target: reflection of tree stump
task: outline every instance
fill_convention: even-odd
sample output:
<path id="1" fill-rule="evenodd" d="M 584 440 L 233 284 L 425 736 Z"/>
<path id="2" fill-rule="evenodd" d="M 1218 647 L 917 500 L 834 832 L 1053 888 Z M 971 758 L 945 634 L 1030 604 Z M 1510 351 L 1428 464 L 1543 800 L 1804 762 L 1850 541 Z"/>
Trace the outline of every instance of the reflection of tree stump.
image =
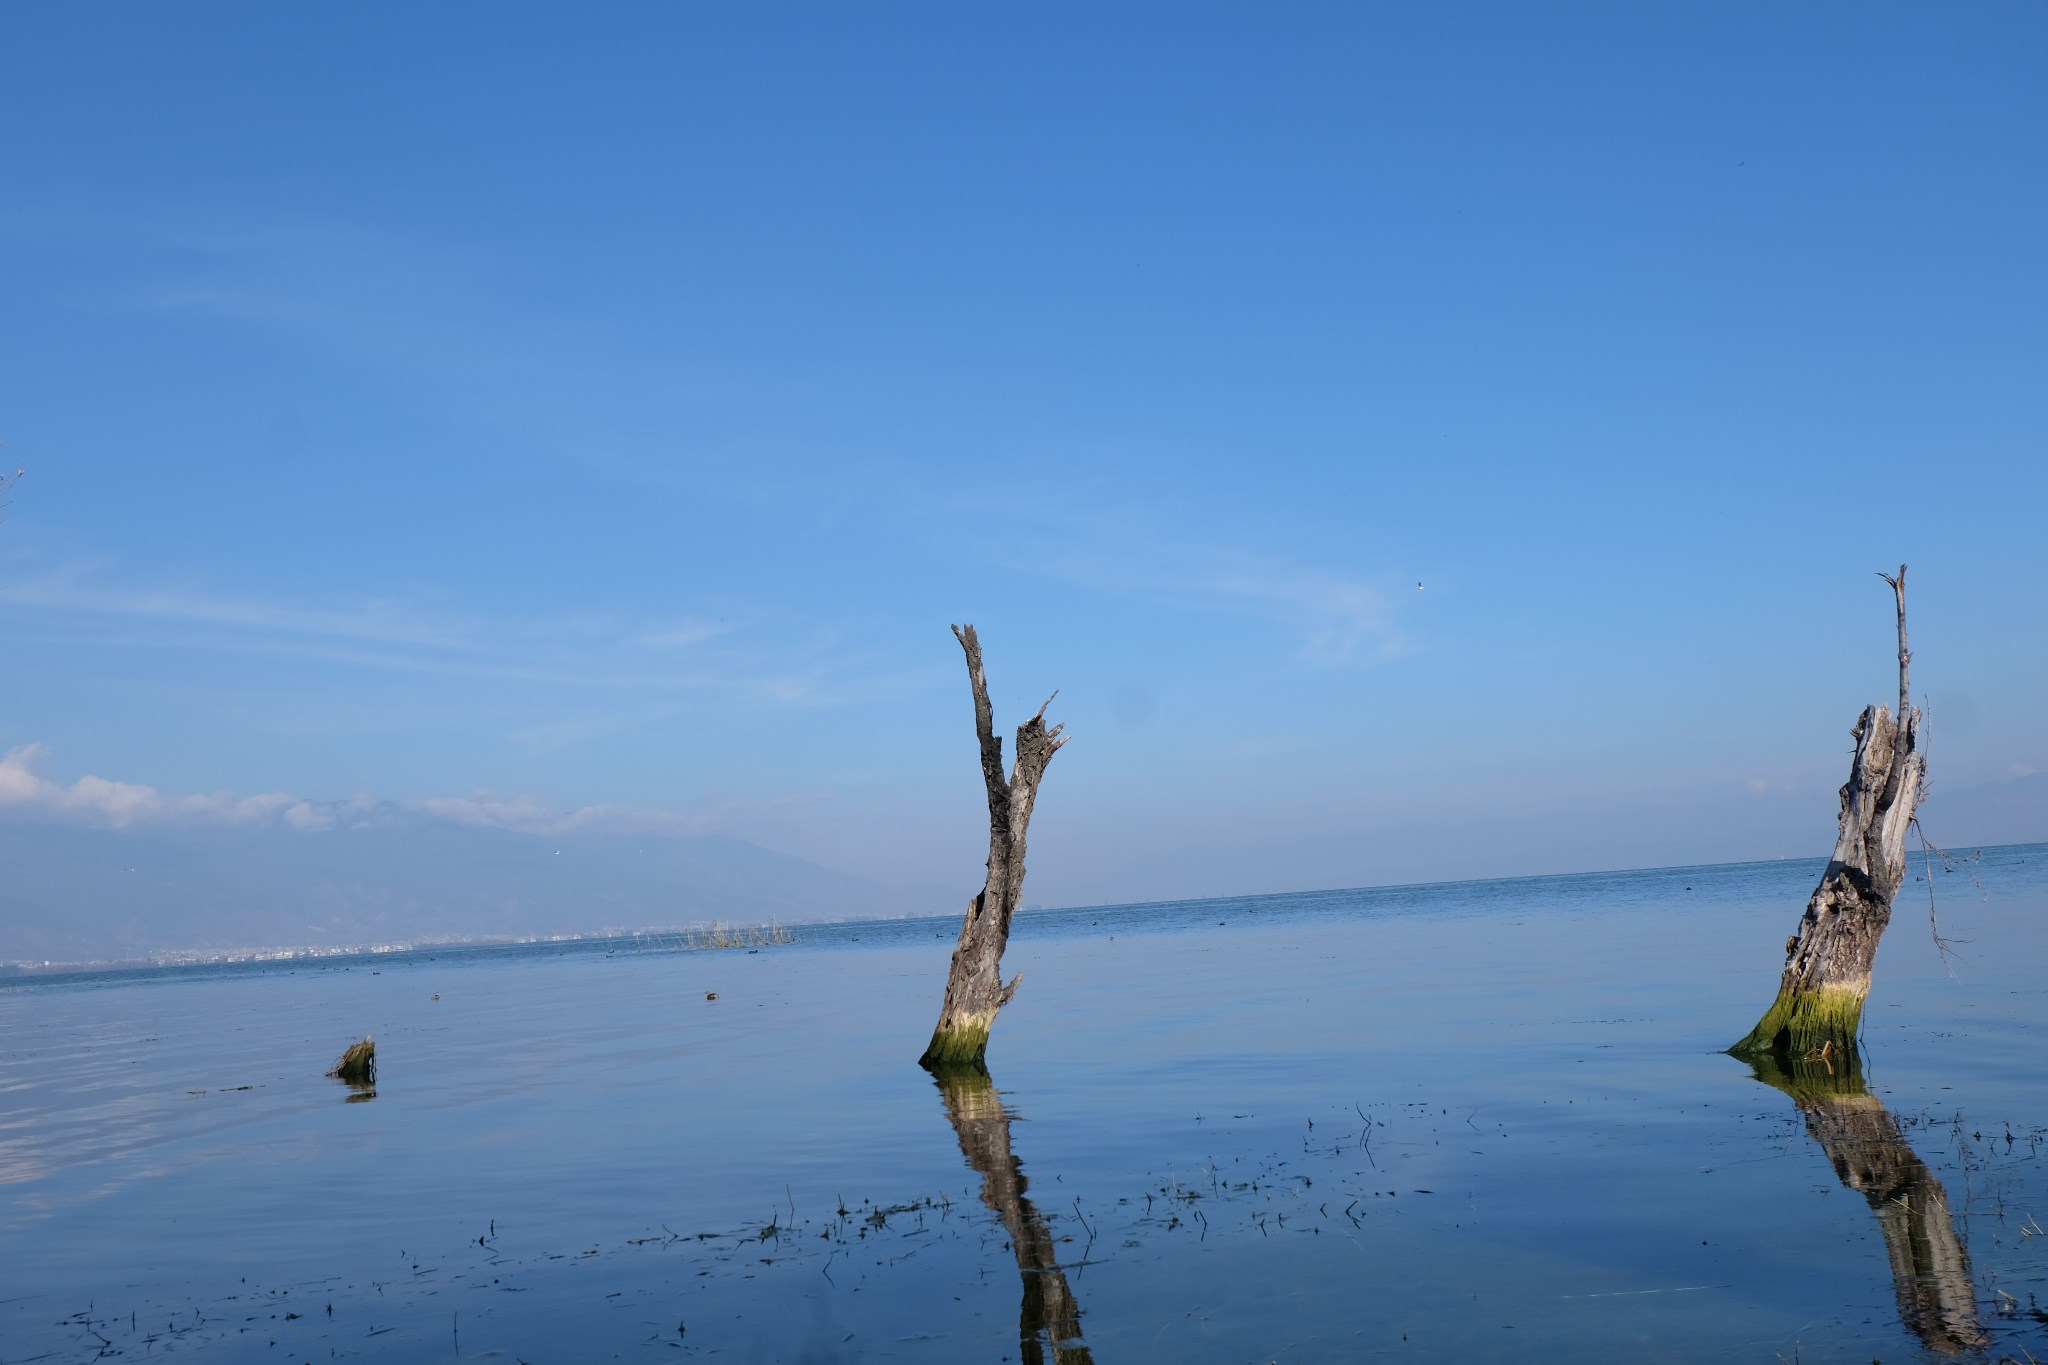
<path id="1" fill-rule="evenodd" d="M 1867 1092 L 1853 1053 L 1833 1064 L 1798 1062 L 1786 1067 L 1769 1058 L 1752 1061 L 1757 1078 L 1787 1093 L 1796 1101 L 1811 1136 L 1818 1142 L 1843 1185 L 1865 1195 L 1886 1242 L 1900 1320 L 1931 1350 L 1944 1355 L 1963 1355 L 1983 1350 L 1988 1340 L 1977 1326 L 1975 1296 L 1966 1249 L 1956 1231 L 1943 1185 L 1911 1148 L 1881 1101 Z"/>
<path id="2" fill-rule="evenodd" d="M 1024 1365 L 1092 1365 L 1092 1356 L 1081 1338 L 1078 1306 L 1057 1260 L 1055 1240 L 1048 1224 L 1027 1196 L 1028 1183 L 1011 1148 L 1010 1119 L 987 1072 L 976 1069 L 939 1071 L 936 1078 L 947 1114 L 969 1166 L 982 1178 L 981 1199 L 1008 1231 L 1023 1286 L 1019 1331 Z"/>

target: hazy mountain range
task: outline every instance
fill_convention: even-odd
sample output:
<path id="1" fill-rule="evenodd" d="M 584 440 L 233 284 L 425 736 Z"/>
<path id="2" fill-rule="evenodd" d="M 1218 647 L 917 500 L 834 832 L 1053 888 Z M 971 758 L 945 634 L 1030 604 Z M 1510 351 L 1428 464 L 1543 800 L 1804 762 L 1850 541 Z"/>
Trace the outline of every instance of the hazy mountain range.
<path id="1" fill-rule="evenodd" d="M 952 896 L 895 891 L 730 837 L 659 832 L 539 832 L 465 824 L 414 810 L 386 807 L 367 819 L 311 834 L 272 823 L 232 824 L 174 821 L 106 828 L 40 818 L 0 821 L 0 962 L 128 960 L 166 952 L 226 952 L 256 948 L 357 946 L 442 939 L 501 939 L 726 922 L 744 924 L 937 913 Z"/>
<path id="2" fill-rule="evenodd" d="M 267 808 L 250 817 L 248 801 L 201 816 L 151 818 L 113 825 L 71 818 L 47 801 L 0 819 L 0 962 L 92 962 L 280 948 L 339 948 L 428 941 L 498 939 L 701 926 L 715 920 L 744 925 L 956 912 L 972 887 L 889 888 L 730 837 L 663 829 L 572 828 L 556 831 L 477 822 L 469 803 L 448 803 L 469 818 L 387 803 Z M 1951 850 L 2048 839 L 2048 774 L 1949 790 L 1937 783 L 1922 811 L 1929 837 Z M 1814 830 L 1815 855 L 1826 853 L 1826 830 Z"/>

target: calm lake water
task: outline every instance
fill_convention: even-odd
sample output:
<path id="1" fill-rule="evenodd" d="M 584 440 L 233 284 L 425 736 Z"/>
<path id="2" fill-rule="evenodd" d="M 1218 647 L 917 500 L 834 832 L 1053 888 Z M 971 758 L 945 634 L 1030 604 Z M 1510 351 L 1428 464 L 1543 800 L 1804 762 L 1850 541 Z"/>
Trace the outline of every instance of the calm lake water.
<path id="1" fill-rule="evenodd" d="M 1722 1053 L 1763 1011 L 1819 860 L 1036 913 L 1021 918 L 1005 964 L 1026 978 L 991 1043 L 992 1088 L 941 1088 L 914 1064 L 935 1017 L 956 921 L 799 928 L 799 942 L 748 953 L 626 943 L 421 953 L 294 966 L 133 972 L 0 987 L 0 1363 L 195 1352 L 224 1360 L 714 1358 L 741 1361 L 1873 1361 L 2048 1358 L 2048 844 L 1994 850 L 1936 881 L 1944 933 L 1966 942 L 1951 977 L 1928 935 L 1924 881 L 1907 884 L 1878 961 L 1861 1074 L 1764 1079 Z M 322 1077 L 342 1045 L 367 1031 L 380 1048 L 373 1096 Z"/>

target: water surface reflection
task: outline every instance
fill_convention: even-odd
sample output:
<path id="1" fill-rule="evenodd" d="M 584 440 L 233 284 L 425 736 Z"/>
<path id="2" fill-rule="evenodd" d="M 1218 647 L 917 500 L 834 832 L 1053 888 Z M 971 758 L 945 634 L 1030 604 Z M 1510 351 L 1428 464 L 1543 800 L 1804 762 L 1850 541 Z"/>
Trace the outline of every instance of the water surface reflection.
<path id="1" fill-rule="evenodd" d="M 989 1074 L 982 1069 L 937 1072 L 934 1079 L 967 1164 L 982 1178 L 981 1199 L 1008 1231 L 1022 1283 L 1019 1334 L 1022 1357 L 1026 1365 L 1092 1365 L 1092 1355 L 1080 1336 L 1079 1309 L 1056 1254 L 1057 1241 L 1045 1219 L 1027 1195 L 1028 1183 L 1011 1145 L 1010 1119 Z"/>
<path id="2" fill-rule="evenodd" d="M 1762 1059 L 1751 1062 L 1756 1078 L 1788 1094 L 1798 1106 L 1810 1135 L 1818 1142 L 1844 1187 L 1863 1193 L 1877 1219 L 1887 1248 L 1900 1320 L 1927 1348 L 1942 1355 L 1959 1356 L 1984 1350 L 1988 1340 L 1977 1324 L 1975 1297 L 1967 1253 L 1953 1221 L 1944 1187 L 1904 1138 L 1895 1119 L 1868 1090 L 1855 1054 L 1823 1060 Z"/>

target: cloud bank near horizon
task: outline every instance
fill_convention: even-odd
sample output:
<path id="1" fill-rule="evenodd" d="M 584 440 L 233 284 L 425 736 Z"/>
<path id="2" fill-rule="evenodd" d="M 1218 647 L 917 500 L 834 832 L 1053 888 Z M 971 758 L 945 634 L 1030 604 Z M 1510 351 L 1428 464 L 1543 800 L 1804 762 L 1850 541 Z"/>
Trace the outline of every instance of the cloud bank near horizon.
<path id="1" fill-rule="evenodd" d="M 479 791 L 466 796 L 390 801 L 360 793 L 345 800 L 319 800 L 276 791 L 240 796 L 230 793 L 174 793 L 151 786 L 86 774 L 66 784 L 43 775 L 49 756 L 45 745 L 30 742 L 0 754 L 0 810 L 117 830 L 141 824 L 201 823 L 236 826 L 274 825 L 309 835 L 378 822 L 393 811 L 409 812 L 469 827 L 532 834 L 604 833 L 697 836 L 719 833 L 726 810 L 678 810 L 597 803 L 561 810 L 530 794 L 510 795 Z M 794 792 L 751 807 L 787 808 L 822 803 L 829 796 Z"/>

